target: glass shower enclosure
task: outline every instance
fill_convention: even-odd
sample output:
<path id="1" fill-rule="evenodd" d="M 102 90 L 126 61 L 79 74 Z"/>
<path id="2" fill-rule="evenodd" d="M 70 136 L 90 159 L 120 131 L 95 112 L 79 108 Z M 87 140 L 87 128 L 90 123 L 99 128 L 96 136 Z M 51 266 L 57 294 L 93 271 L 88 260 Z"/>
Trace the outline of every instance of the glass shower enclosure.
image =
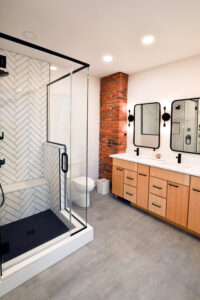
<path id="1" fill-rule="evenodd" d="M 62 239 L 67 238 L 87 228 L 87 171 L 88 149 L 88 97 L 89 65 L 85 63 L 58 53 L 4 34 L 0 33 L 0 267 L 1 275 L 11 267 Z M 73 180 L 78 177 L 82 177 L 85 202 L 83 206 L 79 205 L 76 198 L 76 187 Z"/>

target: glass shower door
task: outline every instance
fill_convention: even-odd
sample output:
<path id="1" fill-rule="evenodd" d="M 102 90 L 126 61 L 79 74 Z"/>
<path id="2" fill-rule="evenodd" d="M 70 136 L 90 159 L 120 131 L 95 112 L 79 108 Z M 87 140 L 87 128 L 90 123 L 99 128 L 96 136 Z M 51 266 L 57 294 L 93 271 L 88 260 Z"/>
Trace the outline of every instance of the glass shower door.
<path id="1" fill-rule="evenodd" d="M 51 82 L 48 86 L 48 142 L 62 145 L 65 149 L 62 154 L 61 163 L 61 190 L 64 196 L 64 204 L 62 201 L 62 206 L 68 215 L 70 226 L 71 234 L 73 234 L 87 226 L 87 152 L 87 103 L 88 73 L 86 70 L 78 72 L 73 72 L 73 67 L 72 65 L 70 73 L 63 76 L 59 79 Z M 67 172 L 63 176 L 63 169 Z M 80 193 L 80 188 L 82 191 L 81 196 Z"/>

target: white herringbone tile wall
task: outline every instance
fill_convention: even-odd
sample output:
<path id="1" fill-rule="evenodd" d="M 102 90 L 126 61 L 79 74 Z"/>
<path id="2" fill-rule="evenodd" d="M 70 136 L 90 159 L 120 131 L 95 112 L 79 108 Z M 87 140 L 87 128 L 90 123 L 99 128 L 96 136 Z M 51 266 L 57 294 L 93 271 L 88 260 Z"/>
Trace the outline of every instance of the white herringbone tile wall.
<path id="1" fill-rule="evenodd" d="M 0 79 L 0 132 L 3 131 L 5 135 L 4 139 L 0 144 L 0 158 L 6 158 L 6 164 L 0 170 L 0 182 L 6 184 L 43 177 L 44 176 L 43 149 L 43 144 L 46 140 L 46 85 L 49 81 L 49 64 L 45 62 L 26 56 L 5 50 L 0 49 L 0 54 L 7 56 L 7 69 L 10 75 Z"/>
<path id="2" fill-rule="evenodd" d="M 66 174 L 60 171 L 61 160 L 61 156 L 64 151 L 63 147 L 58 145 L 54 145 L 50 143 L 45 143 L 44 148 L 44 175 L 47 180 L 48 180 L 49 184 L 49 193 L 50 191 L 49 202 L 50 208 L 56 215 L 61 209 L 62 211 L 65 207 L 65 192 Z"/>
<path id="3" fill-rule="evenodd" d="M 46 85 L 49 81 L 49 64 L 45 62 L 6 50 L 0 49 L 0 54 L 7 56 L 7 68 L 10 75 L 0 79 L 0 132 L 4 132 L 5 137 L 3 141 L 0 141 L 0 158 L 6 158 L 6 163 L 0 169 L 0 184 L 9 184 L 44 177 L 44 152 L 43 147 L 46 140 Z M 5 202 L 0 211 L 0 224 L 4 225 L 49 209 L 49 184 L 12 192 L 5 195 Z"/>
<path id="4" fill-rule="evenodd" d="M 30 216 L 41 212 L 46 210 L 50 208 L 49 201 L 49 184 L 44 184 L 46 185 L 42 185 L 30 188 L 9 193 L 5 195 L 6 200 L 3 206 L 0 211 L 0 225 L 4 225 Z"/>

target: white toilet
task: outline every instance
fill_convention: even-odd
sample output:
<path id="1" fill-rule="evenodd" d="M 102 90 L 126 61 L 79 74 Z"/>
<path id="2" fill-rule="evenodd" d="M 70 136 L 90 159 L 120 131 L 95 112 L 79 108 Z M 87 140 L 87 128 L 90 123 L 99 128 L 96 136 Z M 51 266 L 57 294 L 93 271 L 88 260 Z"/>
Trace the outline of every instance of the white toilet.
<path id="1" fill-rule="evenodd" d="M 90 204 L 90 192 L 94 189 L 95 185 L 95 184 L 94 180 L 88 177 L 88 178 L 85 176 L 80 176 L 81 174 L 81 161 L 76 160 L 78 161 L 72 161 L 71 180 L 71 200 L 77 204 L 82 207 L 88 207 Z M 87 204 L 86 201 L 86 191 L 87 193 Z M 68 177 L 70 175 L 68 171 Z M 87 187 L 87 192 L 86 189 L 86 185 Z"/>

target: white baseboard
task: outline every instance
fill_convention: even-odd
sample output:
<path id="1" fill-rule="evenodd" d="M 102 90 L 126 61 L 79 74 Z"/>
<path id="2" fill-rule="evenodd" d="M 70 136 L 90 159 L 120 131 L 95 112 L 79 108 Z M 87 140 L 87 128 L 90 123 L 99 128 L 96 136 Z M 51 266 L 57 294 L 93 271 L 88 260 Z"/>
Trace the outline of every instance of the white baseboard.
<path id="1" fill-rule="evenodd" d="M 4 271 L 0 281 L 0 298 L 7 293 L 28 280 L 41 272 L 69 255 L 85 245 L 93 240 L 93 228 L 88 224 L 87 228 L 74 235 L 60 241 L 50 246 L 49 248 L 45 249 L 39 253 L 28 258 L 16 265 Z"/>

